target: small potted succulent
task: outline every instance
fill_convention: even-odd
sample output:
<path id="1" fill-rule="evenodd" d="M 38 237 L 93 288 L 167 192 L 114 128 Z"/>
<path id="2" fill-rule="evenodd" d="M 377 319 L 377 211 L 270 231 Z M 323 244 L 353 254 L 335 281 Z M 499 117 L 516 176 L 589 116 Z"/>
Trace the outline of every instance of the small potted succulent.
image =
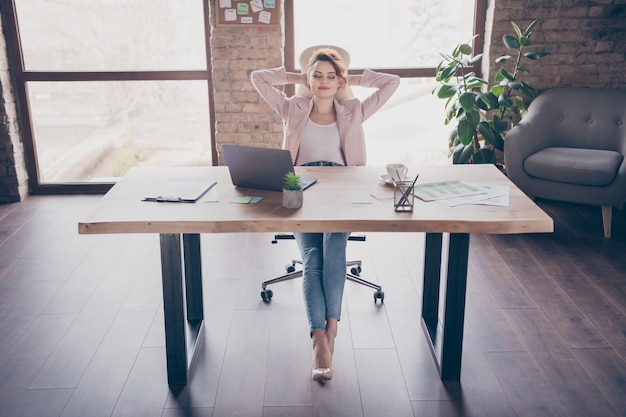
<path id="1" fill-rule="evenodd" d="M 302 207 L 303 201 L 303 191 L 300 179 L 300 176 L 292 172 L 288 172 L 284 177 L 283 188 L 283 199 L 282 206 L 286 208 L 298 208 Z"/>

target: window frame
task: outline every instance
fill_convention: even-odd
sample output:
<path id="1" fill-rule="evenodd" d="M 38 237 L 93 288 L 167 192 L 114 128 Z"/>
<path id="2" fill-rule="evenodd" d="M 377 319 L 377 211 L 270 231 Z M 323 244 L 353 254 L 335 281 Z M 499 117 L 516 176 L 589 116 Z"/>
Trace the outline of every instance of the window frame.
<path id="1" fill-rule="evenodd" d="M 215 119 L 211 57 L 211 51 L 209 9 L 209 1 L 202 0 L 203 13 L 206 65 L 204 70 L 194 70 L 106 71 L 26 71 L 19 35 L 19 30 L 15 4 L 15 0 L 10 0 L 4 3 L 4 15 L 6 27 L 7 46 L 9 58 L 9 68 L 13 75 L 15 82 L 15 95 L 20 128 L 23 140 L 24 154 L 30 194 L 101 194 L 105 193 L 112 187 L 114 183 L 41 183 L 34 139 L 32 119 L 28 98 L 27 83 L 32 82 L 70 82 L 77 81 L 98 82 L 121 81 L 206 81 L 208 94 L 211 153 L 213 166 L 217 163 L 217 152 L 215 144 Z"/>
<path id="2" fill-rule="evenodd" d="M 293 71 L 297 70 L 296 66 L 295 47 L 295 27 L 294 0 L 284 0 L 285 20 L 285 33 L 284 56 L 285 67 L 289 71 Z M 479 35 L 473 39 L 473 50 L 475 55 L 483 53 L 483 42 L 478 42 L 477 39 L 484 39 L 487 0 L 475 0 L 473 32 Z M 434 78 L 436 71 L 436 67 L 402 67 L 386 68 L 367 68 L 375 71 L 379 71 L 398 75 L 402 78 Z M 365 68 L 350 68 L 348 74 L 361 74 Z M 476 63 L 472 69 L 479 77 L 482 76 L 481 66 Z"/>

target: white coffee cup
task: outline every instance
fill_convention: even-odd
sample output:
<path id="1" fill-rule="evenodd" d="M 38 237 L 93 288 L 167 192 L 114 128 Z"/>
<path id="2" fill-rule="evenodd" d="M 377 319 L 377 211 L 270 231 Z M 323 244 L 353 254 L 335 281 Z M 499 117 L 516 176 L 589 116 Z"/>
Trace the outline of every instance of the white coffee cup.
<path id="1" fill-rule="evenodd" d="M 387 175 L 391 178 L 397 181 L 403 180 L 407 177 L 408 169 L 404 164 L 398 163 L 391 163 L 386 165 Z"/>

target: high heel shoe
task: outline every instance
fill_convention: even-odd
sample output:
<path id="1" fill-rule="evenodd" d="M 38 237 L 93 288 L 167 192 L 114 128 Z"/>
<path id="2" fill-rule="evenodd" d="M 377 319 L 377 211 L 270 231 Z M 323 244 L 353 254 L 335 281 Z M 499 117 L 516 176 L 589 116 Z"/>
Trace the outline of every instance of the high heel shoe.
<path id="1" fill-rule="evenodd" d="M 323 382 L 327 381 L 332 379 L 332 368 L 316 368 L 312 369 L 312 378 L 314 381 Z"/>

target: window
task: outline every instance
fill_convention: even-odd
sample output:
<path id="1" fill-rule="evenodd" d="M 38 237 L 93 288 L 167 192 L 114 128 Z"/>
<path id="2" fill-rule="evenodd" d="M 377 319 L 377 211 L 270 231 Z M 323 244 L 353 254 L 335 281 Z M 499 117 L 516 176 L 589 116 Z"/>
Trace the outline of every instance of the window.
<path id="1" fill-rule="evenodd" d="M 23 126 L 31 189 L 35 192 L 66 190 L 68 185 L 87 191 L 102 191 L 134 165 L 211 165 L 213 158 L 211 108 L 212 100 L 208 67 L 208 2 L 203 0 L 104 0 L 97 2 L 85 2 L 81 0 L 11 0 L 7 15 L 16 19 L 8 24 L 19 37 L 20 45 L 13 39 L 12 61 L 21 65 L 15 69 L 18 80 L 24 80 L 17 87 L 22 113 L 31 121 Z"/>
<path id="2" fill-rule="evenodd" d="M 340 46 L 351 53 L 350 71 L 367 68 L 395 73 L 402 77 L 400 87 L 390 101 L 364 124 L 369 165 L 384 165 L 391 162 L 400 162 L 417 168 L 421 165 L 449 164 L 447 140 L 451 129 L 444 125 L 444 102 L 430 93 L 436 85 L 434 80 L 435 68 L 441 59 L 439 52 L 449 52 L 458 43 L 471 40 L 474 33 L 482 32 L 485 6 L 483 0 L 444 0 L 436 2 L 420 0 L 399 0 L 391 2 L 382 2 L 378 0 L 291 0 L 286 0 L 286 16 L 293 16 L 292 21 L 287 23 L 286 50 L 288 68 L 298 69 L 300 52 L 313 45 L 326 44 Z M 356 88 L 355 95 L 360 96 L 369 94 L 368 90 Z"/>

